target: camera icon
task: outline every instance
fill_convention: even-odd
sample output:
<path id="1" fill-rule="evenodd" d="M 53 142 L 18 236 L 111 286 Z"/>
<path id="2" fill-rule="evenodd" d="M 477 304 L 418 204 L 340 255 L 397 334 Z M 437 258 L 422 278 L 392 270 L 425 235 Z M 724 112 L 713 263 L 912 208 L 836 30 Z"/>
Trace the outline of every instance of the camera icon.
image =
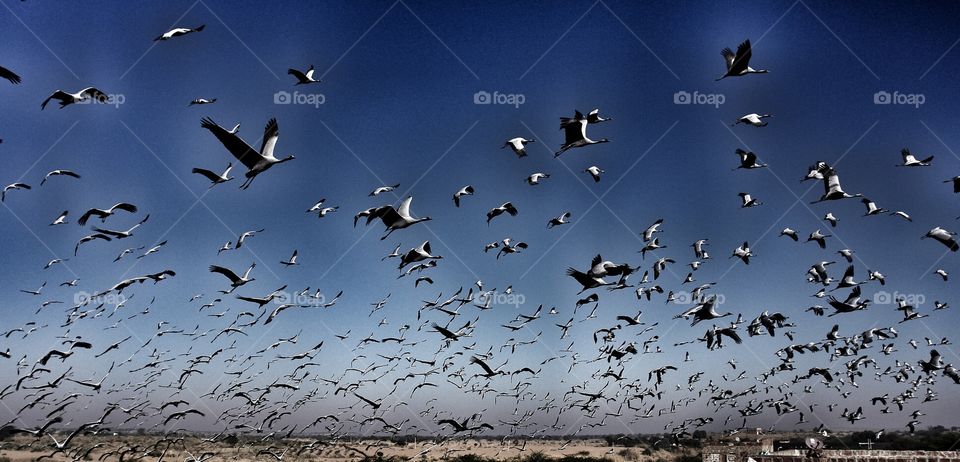
<path id="1" fill-rule="evenodd" d="M 491 104 L 492 100 L 490 92 L 482 91 L 475 92 L 473 96 L 473 100 L 474 104 L 483 105 Z"/>
<path id="2" fill-rule="evenodd" d="M 674 104 L 679 104 L 683 105 L 687 104 L 691 104 L 692 101 L 690 93 L 685 91 L 680 91 L 673 94 L 673 100 Z"/>
<path id="3" fill-rule="evenodd" d="M 882 105 L 891 104 L 892 100 L 890 93 L 885 91 L 878 91 L 873 96 L 873 100 L 874 104 Z"/>
<path id="4" fill-rule="evenodd" d="M 73 298 L 76 305 L 81 305 L 89 303 L 92 295 L 84 291 L 79 292 L 75 293 Z"/>
<path id="5" fill-rule="evenodd" d="M 893 302 L 893 298 L 890 293 L 883 291 L 879 291 L 874 294 L 874 302 L 879 305 L 885 305 L 889 304 Z"/>
<path id="6" fill-rule="evenodd" d="M 284 91 L 280 91 L 274 94 L 273 99 L 274 104 L 291 104 L 291 93 Z"/>

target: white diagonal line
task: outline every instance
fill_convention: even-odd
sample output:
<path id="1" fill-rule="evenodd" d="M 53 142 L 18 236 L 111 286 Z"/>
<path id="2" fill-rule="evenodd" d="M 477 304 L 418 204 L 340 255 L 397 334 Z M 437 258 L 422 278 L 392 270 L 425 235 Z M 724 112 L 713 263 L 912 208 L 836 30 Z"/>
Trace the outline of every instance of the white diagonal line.
<path id="1" fill-rule="evenodd" d="M 960 156 L 945 143 L 923 120 L 920 120 L 920 122 L 924 127 L 925 129 L 929 131 L 940 144 L 952 155 L 960 161 Z"/>
<path id="2" fill-rule="evenodd" d="M 948 54 L 960 43 L 960 37 L 930 66 L 921 76 L 920 76 L 918 80 L 923 80 L 927 74 L 933 70 L 946 56 Z"/>
<path id="3" fill-rule="evenodd" d="M 568 28 L 532 65 L 517 79 L 522 81 L 528 73 L 541 62 L 543 58 L 553 50 L 570 32 L 575 26 L 579 24 L 584 17 L 601 1 L 599 0 L 595 0 L 587 10 L 572 24 Z"/>
<path id="4" fill-rule="evenodd" d="M 340 62 L 342 60 L 366 37 L 368 33 L 378 25 L 382 20 L 401 0 L 395 0 L 361 35 L 348 49 L 341 54 L 327 70 L 320 75 L 319 79 L 323 80 Z"/>
<path id="5" fill-rule="evenodd" d="M 653 55 L 668 72 L 673 75 L 675 79 L 680 80 L 680 77 L 664 62 L 662 58 L 649 47 L 646 42 L 639 37 L 634 30 L 627 25 L 620 16 L 613 11 L 605 1 L 599 0 L 600 3 L 613 15 L 636 40 L 642 44 L 645 49 Z"/>
<path id="6" fill-rule="evenodd" d="M 259 55 L 252 50 L 236 33 L 233 29 L 224 22 L 217 13 L 212 10 L 203 0 L 198 0 L 200 4 L 202 4 L 236 39 L 249 53 L 259 61 L 266 70 L 278 80 L 281 80 L 279 76 L 261 59 Z"/>
<path id="7" fill-rule="evenodd" d="M 823 20 L 802 0 L 798 0 L 817 20 L 832 35 L 859 61 L 868 72 L 878 80 L 881 80 L 879 76 L 865 63 L 863 59 L 848 46 Z"/>
<path id="8" fill-rule="evenodd" d="M 918 280 L 921 280 L 925 275 L 930 274 L 933 269 L 948 255 L 952 252 L 948 249 L 938 258 L 924 271 L 918 275 Z"/>
<path id="9" fill-rule="evenodd" d="M 78 119 L 41 155 L 37 158 L 31 166 L 18 178 L 17 182 L 20 182 L 33 168 L 55 148 L 73 129 L 79 122 Z"/>
<path id="10" fill-rule="evenodd" d="M 765 36 L 777 26 L 784 17 L 791 12 L 794 7 L 799 3 L 799 0 L 795 0 L 788 9 L 784 11 L 772 25 L 757 38 L 755 44 L 759 44 Z"/>
<path id="11" fill-rule="evenodd" d="M 65 69 L 72 74 L 75 79 L 80 80 L 80 78 L 57 54 L 33 31 L 4 1 L 0 0 L 0 2 L 9 13 L 21 23 L 35 39 L 43 45 L 51 55 L 61 63 Z"/>
<path id="12" fill-rule="evenodd" d="M 453 144 L 436 159 L 421 175 L 421 176 L 408 187 L 406 193 L 412 191 L 415 186 L 426 177 L 428 173 L 453 150 L 479 123 L 479 120 L 475 120 L 471 125 L 460 137 L 455 140 Z M 403 197 L 404 194 L 398 195 Z"/>
<path id="13" fill-rule="evenodd" d="M 400 4 L 402 4 L 433 36 L 439 42 L 444 46 L 447 50 L 463 67 L 467 69 L 474 78 L 479 81 L 480 77 L 438 36 L 403 0 L 398 0 Z"/>

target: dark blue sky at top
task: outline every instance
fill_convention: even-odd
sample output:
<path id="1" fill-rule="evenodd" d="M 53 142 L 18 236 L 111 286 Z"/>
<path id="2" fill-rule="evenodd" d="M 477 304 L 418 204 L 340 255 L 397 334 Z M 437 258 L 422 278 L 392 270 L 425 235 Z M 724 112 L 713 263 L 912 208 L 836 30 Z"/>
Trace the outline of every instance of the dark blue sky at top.
<path id="1" fill-rule="evenodd" d="M 890 304 L 827 320 L 802 311 L 818 302 L 803 273 L 818 260 L 839 260 L 836 249 L 854 248 L 858 281 L 872 268 L 888 276 L 886 291 L 923 295 L 928 313 L 934 300 L 953 301 L 956 285 L 930 275 L 937 268 L 960 272 L 955 256 L 919 237 L 935 226 L 956 229 L 957 198 L 942 181 L 960 172 L 956 76 L 960 69 L 956 4 L 796 2 L 403 2 L 5 2 L 0 14 L 4 40 L 0 63 L 24 77 L 19 87 L 0 82 L 3 185 L 24 180 L 35 189 L 9 192 L 0 221 L 0 293 L 5 294 L 4 327 L 39 320 L 51 326 L 23 341 L 9 341 L 12 352 L 31 361 L 59 343 L 66 305 L 53 305 L 33 315 L 40 300 L 72 300 L 74 290 L 56 284 L 80 277 L 79 291 L 98 292 L 125 278 L 171 268 L 178 273 L 172 280 L 131 288 L 126 317 L 157 297 L 149 313 L 104 331 L 118 318 L 83 321 L 70 330 L 103 346 L 132 334 L 143 343 L 164 319 L 183 329 L 217 330 L 194 343 L 194 353 L 213 349 L 208 340 L 238 312 L 254 308 L 228 299 L 210 311 L 232 310 L 224 319 L 209 318 L 187 299 L 200 292 L 209 302 L 227 282 L 206 269 L 212 263 L 240 270 L 257 261 L 256 280 L 237 292 L 263 295 L 283 285 L 345 295 L 335 308 L 292 310 L 241 339 L 240 354 L 302 331 L 300 344 L 281 347 L 288 355 L 326 340 L 321 361 L 331 364 L 324 377 L 338 376 L 354 353 L 348 351 L 365 335 L 387 336 L 406 323 L 415 328 L 418 305 L 482 279 L 487 288 L 511 286 L 527 303 L 482 313 L 466 305 L 454 325 L 480 316 L 476 351 L 494 347 L 494 364 L 535 365 L 570 344 L 553 325 L 570 319 L 578 286 L 563 274 L 568 265 L 584 270 L 593 256 L 649 266 L 654 258 L 639 259 L 640 231 L 662 216 L 662 254 L 678 261 L 660 282 L 666 290 L 680 290 L 694 240 L 709 237 L 712 259 L 695 276 L 699 282 L 716 282 L 726 310 L 751 318 L 764 310 L 782 311 L 795 322 L 798 341 L 819 341 L 837 320 L 847 335 L 901 319 Z M 754 375 L 778 363 L 772 351 L 787 344 L 787 338 L 750 338 L 744 344 L 708 353 L 700 343 L 678 349 L 671 345 L 700 336 L 707 327 L 670 319 L 684 307 L 636 300 L 631 291 L 602 292 L 598 317 L 570 331 L 582 359 L 594 359 L 593 331 L 639 309 L 659 327 L 636 342 L 659 333 L 664 354 L 639 356 L 626 366 L 643 379 L 649 369 L 694 355 L 672 379 L 678 384 L 700 369 L 717 382 L 733 356 Z M 281 130 L 276 154 L 298 157 L 259 176 L 248 191 L 237 190 L 241 178 L 209 190 L 193 166 L 219 171 L 234 159 L 199 123 L 207 115 L 228 128 L 241 122 L 240 136 L 257 147 L 266 120 L 276 116 Z M 74 258 L 73 245 L 89 231 L 76 225 L 46 226 L 65 208 L 74 220 L 86 209 L 120 201 L 136 203 L 141 213 L 112 217 L 106 227 L 124 229 L 149 212 L 151 218 L 130 240 L 86 244 Z M 820 184 L 797 182 L 817 159 L 834 164 L 848 192 L 861 192 L 887 209 L 908 211 L 914 223 L 887 216 L 863 218 L 859 201 L 808 205 L 823 192 Z M 366 196 L 376 186 L 396 183 L 398 196 L 414 195 L 413 212 L 434 219 L 380 240 L 382 225 L 352 227 L 352 215 L 360 210 L 400 200 L 397 195 Z M 399 243 L 404 251 L 428 239 L 444 260 L 430 274 L 436 284 L 413 289 L 412 278 L 397 279 L 396 260 L 379 261 Z M 557 118 L 597 108 L 615 120 L 588 128 L 591 138 L 611 138 L 611 143 L 551 155 L 563 141 Z M 928 354 L 905 345 L 906 339 L 952 337 L 956 314 L 947 309 L 920 323 L 901 325 L 898 358 L 914 363 Z M 91 85 L 124 98 L 122 106 L 40 107 L 55 88 L 72 92 Z M 724 69 L 719 51 L 749 38 L 754 44 L 753 66 L 771 73 L 714 82 Z M 580 365 L 581 373 L 565 376 L 568 359 L 546 366 L 534 391 L 558 396 L 605 364 Z M 776 236 L 786 225 L 805 235 L 830 226 L 819 219 L 829 211 L 841 219 L 826 250 Z M 497 326 L 541 304 L 559 310 L 514 335 Z M 528 251 L 496 260 L 483 245 L 507 237 L 530 243 Z M 894 169 L 902 147 L 937 157 L 930 169 Z M 925 95 L 922 107 L 873 104 L 877 91 Z M 322 106 L 273 104 L 275 92 L 322 93 Z M 721 107 L 673 104 L 678 91 L 724 95 Z M 472 104 L 477 91 L 524 95 L 522 106 Z M 754 150 L 770 169 L 736 172 L 735 148 Z M 112 262 L 122 248 L 169 242 L 156 256 Z M 324 83 L 296 88 L 286 70 L 312 64 Z M 267 228 L 238 251 L 216 255 L 216 249 L 242 231 Z M 767 128 L 729 127 L 738 116 L 753 112 L 774 114 Z M 516 135 L 538 140 L 521 160 L 499 145 Z M 442 407 L 464 416 L 493 402 L 464 403 L 450 395 L 441 397 Z M 205 31 L 156 44 L 152 39 L 172 27 L 202 25 Z M 529 339 L 541 330 L 543 342 L 500 355 L 496 349 L 508 338 Z M 487 209 L 511 200 L 521 213 L 485 224 Z M 439 336 L 425 331 L 407 334 L 427 341 L 412 350 L 427 358 L 440 346 Z M 726 258 L 745 239 L 758 255 L 749 267 Z M 302 212 L 320 198 L 341 208 L 321 220 Z M 957 407 L 951 403 L 929 412 L 925 423 L 951 423 Z M 54 178 L 40 189 L 42 174 L 57 168 L 75 169 L 83 179 Z M 899 390 L 899 386 L 875 383 L 869 375 L 861 379 L 865 394 Z M 468 183 L 478 191 L 454 209 L 451 194 Z M 193 385 L 200 395 L 224 366 L 214 366 Z M 764 206 L 741 210 L 737 192 L 752 193 Z M 545 224 L 567 210 L 573 224 L 547 231 Z M 298 248 L 302 266 L 287 269 L 277 263 Z M 163 337 L 157 344 L 181 353 L 187 340 Z M 522 180 L 537 170 L 552 176 L 534 188 Z M 607 171 L 598 184 L 581 171 L 592 164 Z M 805 402 L 837 402 L 840 397 L 826 390 Z M 103 375 L 107 362 L 78 373 L 83 378 Z M 636 431 L 658 431 L 664 420 L 630 426 Z M 368 317 L 370 304 L 389 295 L 386 308 Z M 678 418 L 710 413 L 702 405 L 682 410 Z M 213 106 L 187 107 L 197 97 L 219 99 Z M 391 389 L 378 383 L 363 388 L 376 397 Z M 110 378 L 120 384 L 138 377 L 117 371 Z M 343 346 L 330 334 L 349 330 L 352 336 Z M 17 292 L 48 284 L 39 298 Z M 11 360 L 0 366 L 4 378 L 16 374 Z M 65 264 L 41 270 L 54 257 L 70 258 Z M 948 361 L 960 361 L 951 346 L 941 348 Z M 839 426 L 837 415 L 819 415 L 828 426 Z M 621 423 L 607 423 L 610 432 L 626 431 Z M 838 278 L 847 263 L 837 263 L 831 273 Z M 339 398 L 320 407 L 351 404 Z M 891 428 L 910 420 L 899 414 Z"/>

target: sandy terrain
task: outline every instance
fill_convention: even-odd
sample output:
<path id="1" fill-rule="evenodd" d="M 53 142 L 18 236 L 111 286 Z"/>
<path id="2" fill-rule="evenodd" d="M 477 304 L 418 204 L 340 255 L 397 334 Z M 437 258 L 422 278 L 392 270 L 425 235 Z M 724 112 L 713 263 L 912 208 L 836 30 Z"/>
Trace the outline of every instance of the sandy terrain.
<path id="1" fill-rule="evenodd" d="M 402 444 L 379 440 L 343 441 L 330 445 L 317 444 L 312 448 L 300 449 L 314 441 L 306 438 L 283 440 L 268 439 L 264 441 L 249 439 L 233 445 L 220 441 L 211 444 L 194 437 L 170 443 L 161 460 L 161 454 L 168 443 L 155 436 L 122 436 L 78 437 L 71 441 L 66 451 L 47 458 L 53 451 L 52 441 L 48 436 L 38 440 L 28 435 L 22 435 L 0 442 L 0 461 L 21 462 L 32 461 L 37 459 L 67 462 L 74 460 L 121 460 L 118 452 L 124 452 L 123 461 L 143 460 L 174 462 L 193 461 L 194 456 L 201 457 L 201 453 L 212 453 L 211 462 L 222 460 L 249 461 L 275 461 L 279 458 L 284 461 L 343 461 L 361 459 L 361 453 L 373 456 L 379 452 L 385 458 L 396 456 L 407 459 L 430 460 L 448 459 L 463 455 L 472 454 L 486 458 L 502 460 L 525 456 L 538 451 L 550 457 L 577 456 L 605 457 L 615 461 L 650 461 L 658 459 L 672 460 L 677 454 L 660 450 L 649 456 L 642 456 L 643 447 L 632 448 L 625 452 L 623 447 L 608 447 L 602 439 L 583 439 L 566 443 L 562 440 L 517 440 L 469 439 L 449 440 L 439 444 L 433 440 Z M 61 440 L 66 435 L 57 435 Z"/>

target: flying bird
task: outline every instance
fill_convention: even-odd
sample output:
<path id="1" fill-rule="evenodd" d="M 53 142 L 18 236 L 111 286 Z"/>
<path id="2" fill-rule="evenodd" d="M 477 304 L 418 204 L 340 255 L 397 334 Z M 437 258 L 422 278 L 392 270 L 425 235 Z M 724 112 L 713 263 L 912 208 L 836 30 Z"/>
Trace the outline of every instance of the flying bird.
<path id="1" fill-rule="evenodd" d="M 66 219 L 69 214 L 69 210 L 64 210 L 54 221 L 49 224 L 49 226 L 61 225 L 67 223 Z"/>
<path id="2" fill-rule="evenodd" d="M 101 219 L 101 223 L 105 222 L 107 218 L 113 215 L 116 211 L 120 210 L 135 214 L 138 210 L 137 206 L 133 204 L 124 202 L 120 202 L 107 209 L 101 209 L 93 208 L 88 210 L 82 214 L 78 221 L 81 226 L 85 225 L 90 218 L 95 216 Z"/>
<path id="3" fill-rule="evenodd" d="M 748 193 L 744 192 L 741 192 L 737 194 L 741 199 L 741 208 L 747 208 L 759 206 L 764 203 L 754 198 Z"/>
<path id="4" fill-rule="evenodd" d="M 6 79 L 11 83 L 15 85 L 21 83 L 21 77 L 15 73 L 4 67 L 0 65 L 0 78 Z"/>
<path id="5" fill-rule="evenodd" d="M 459 208 L 461 199 L 464 196 L 473 196 L 475 191 L 473 186 L 468 185 L 463 187 L 459 190 L 453 195 L 453 199 L 455 206 Z"/>
<path id="6" fill-rule="evenodd" d="M 577 111 L 574 119 L 561 119 L 561 129 L 564 130 L 565 140 L 561 148 L 553 156 L 558 157 L 568 150 L 575 148 L 583 147 L 596 144 L 609 142 L 610 140 L 606 138 L 595 140 L 590 139 L 586 133 L 589 120 Z"/>
<path id="7" fill-rule="evenodd" d="M 594 124 L 613 120 L 612 116 L 605 118 L 599 115 L 599 109 L 594 109 L 585 116 L 578 110 L 575 110 L 575 114 L 573 118 L 565 117 L 560 117 L 560 127 L 564 128 L 571 125 L 576 125 L 585 119 L 588 124 Z"/>
<path id="8" fill-rule="evenodd" d="M 490 210 L 487 214 L 487 224 L 489 225 L 491 220 L 498 216 L 503 215 L 501 214 L 506 213 L 512 216 L 517 216 L 518 212 L 517 208 L 510 202 L 507 202 L 503 204 Z"/>
<path id="9" fill-rule="evenodd" d="M 739 156 L 740 160 L 740 165 L 735 169 L 751 169 L 767 167 L 767 164 L 762 163 L 758 162 L 757 156 L 755 153 L 738 148 L 735 152 Z"/>
<path id="10" fill-rule="evenodd" d="M 525 148 L 526 145 L 536 141 L 533 139 L 526 139 L 522 137 L 516 137 L 506 141 L 501 147 L 501 149 L 508 147 L 510 147 L 517 156 L 521 158 L 527 156 Z"/>
<path id="11" fill-rule="evenodd" d="M 721 80 L 727 77 L 735 77 L 744 76 L 753 73 L 768 73 L 768 70 L 755 70 L 749 66 L 749 62 L 752 56 L 752 48 L 749 38 L 738 46 L 736 54 L 728 48 L 724 48 L 721 53 L 726 65 L 726 72 L 716 80 Z"/>
<path id="12" fill-rule="evenodd" d="M 188 106 L 199 105 L 214 104 L 217 100 L 217 98 L 208 99 L 202 98 L 196 98 L 189 103 Z"/>
<path id="13" fill-rule="evenodd" d="M 205 25 L 201 25 L 194 28 L 185 28 L 181 27 L 172 29 L 166 32 L 154 39 L 154 41 L 165 41 L 175 37 L 179 37 L 185 35 L 196 32 L 200 32 L 204 30 Z"/>
<path id="14" fill-rule="evenodd" d="M 232 168 L 232 162 L 230 162 L 224 171 L 219 174 L 209 170 L 200 168 L 194 168 L 190 171 L 195 174 L 199 174 L 208 179 L 211 183 L 209 189 L 217 185 L 233 179 L 233 178 L 228 176 Z"/>
<path id="15" fill-rule="evenodd" d="M 381 186 L 376 188 L 367 195 L 371 197 L 375 197 L 379 195 L 387 192 L 391 192 L 398 188 L 399 188 L 400 184 L 398 182 L 397 184 L 385 186 Z"/>
<path id="16" fill-rule="evenodd" d="M 87 87 L 75 93 L 68 93 L 61 90 L 57 90 L 44 100 L 41 105 L 42 110 L 45 108 L 49 101 L 54 99 L 59 101 L 60 109 L 72 104 L 91 101 L 95 103 L 106 103 L 109 99 L 109 95 L 94 87 Z"/>
<path id="17" fill-rule="evenodd" d="M 246 181 L 241 185 L 240 189 L 247 189 L 256 176 L 275 165 L 295 159 L 292 154 L 279 160 L 273 153 L 279 136 L 279 129 L 276 119 L 270 119 L 264 128 L 263 142 L 259 151 L 255 150 L 238 136 L 218 125 L 211 118 L 203 118 L 200 126 L 207 129 L 216 136 L 226 149 L 248 169 L 245 175 Z"/>
<path id="18" fill-rule="evenodd" d="M 960 175 L 951 178 L 942 182 L 947 183 L 952 183 L 953 187 L 953 192 L 956 193 L 960 193 Z"/>
<path id="19" fill-rule="evenodd" d="M 435 260 L 442 259 L 442 256 L 432 254 L 431 247 L 429 241 L 425 241 L 419 246 L 411 249 L 406 253 L 400 256 L 400 261 L 398 269 L 402 269 L 409 264 L 429 260 Z"/>
<path id="20" fill-rule="evenodd" d="M 900 167 L 915 167 L 930 166 L 934 156 L 930 156 L 924 159 L 918 160 L 906 147 L 901 150 L 902 161 L 903 160 L 902 164 L 894 165 Z"/>
<path id="21" fill-rule="evenodd" d="M 365 211 L 367 218 L 366 224 L 369 225 L 373 220 L 380 219 L 386 227 L 386 234 L 379 239 L 384 240 L 393 232 L 399 229 L 403 229 L 415 224 L 432 220 L 430 216 L 419 218 L 412 217 L 410 207 L 413 197 L 409 196 L 401 202 L 399 208 L 395 208 L 391 205 L 386 205 Z M 359 218 L 364 212 L 361 212 L 355 219 Z"/>
<path id="22" fill-rule="evenodd" d="M 319 83 L 322 81 L 313 77 L 315 70 L 313 65 L 310 65 L 306 72 L 302 72 L 299 70 L 292 68 L 288 69 L 288 75 L 293 75 L 297 80 L 296 85 L 301 85 L 315 83 Z"/>
<path id="23" fill-rule="evenodd" d="M 550 175 L 545 173 L 537 172 L 530 175 L 526 178 L 526 181 L 529 185 L 534 186 L 540 184 L 540 180 L 543 179 L 550 178 Z"/>
<path id="24" fill-rule="evenodd" d="M 825 249 L 826 245 L 825 238 L 832 236 L 828 234 L 823 234 L 820 229 L 818 229 L 810 234 L 806 242 L 810 242 L 812 241 L 817 243 L 821 249 Z"/>
<path id="25" fill-rule="evenodd" d="M 606 172 L 605 171 L 596 166 L 591 166 L 584 170 L 584 172 L 589 173 L 595 182 L 599 182 L 601 174 Z"/>
<path id="26" fill-rule="evenodd" d="M 557 217 L 550 220 L 547 225 L 547 229 L 551 229 L 551 228 L 569 223 L 569 219 L 572 213 L 568 212 L 564 212 L 563 214 Z"/>
<path id="27" fill-rule="evenodd" d="M 734 250 L 730 258 L 734 258 L 735 257 L 741 259 L 745 264 L 749 265 L 749 259 L 754 256 L 754 255 L 749 247 L 749 243 L 745 241 L 743 244 Z"/>
<path id="28" fill-rule="evenodd" d="M 250 273 L 257 263 L 253 263 L 247 269 L 242 276 L 239 276 L 230 269 L 216 265 L 212 265 L 208 268 L 210 272 L 221 274 L 230 280 L 232 289 L 235 289 L 256 279 L 250 276 Z"/>
<path id="29" fill-rule="evenodd" d="M 780 236 L 786 236 L 790 238 L 795 241 L 798 241 L 798 236 L 797 231 L 794 230 L 788 227 L 786 227 L 780 232 Z"/>
<path id="30" fill-rule="evenodd" d="M 97 227 L 93 227 L 93 231 L 107 235 L 115 239 L 122 239 L 127 238 L 132 236 L 133 231 L 145 223 L 146 223 L 150 216 L 149 213 L 139 222 L 130 228 L 124 231 L 118 231 L 105 229 Z"/>
<path id="31" fill-rule="evenodd" d="M 294 250 L 292 254 L 288 260 L 284 261 L 280 261 L 280 263 L 288 267 L 293 266 L 295 266 L 299 264 L 297 261 L 298 254 L 297 250 Z"/>
<path id="32" fill-rule="evenodd" d="M 960 250 L 960 246 L 955 237 L 957 233 L 948 231 L 946 229 L 939 227 L 935 227 L 926 233 L 921 239 L 931 238 L 941 243 L 950 249 L 951 251 L 956 252 Z"/>
<path id="33" fill-rule="evenodd" d="M 46 174 L 40 184 L 42 187 L 48 179 L 53 176 L 67 176 L 78 179 L 81 178 L 80 175 L 70 170 L 62 169 L 58 169 L 49 172 Z"/>
<path id="34" fill-rule="evenodd" d="M 25 183 L 18 182 L 5 186 L 0 194 L 0 202 L 5 201 L 5 197 L 8 191 L 15 190 L 28 190 L 32 189 L 31 186 Z"/>
<path id="35" fill-rule="evenodd" d="M 446 424 L 453 427 L 454 433 L 471 432 L 487 428 L 485 429 L 494 430 L 493 426 L 487 423 L 482 423 L 473 427 L 469 425 L 470 418 L 462 420 L 462 422 L 458 422 L 452 419 L 445 419 L 437 421 L 438 425 Z"/>
<path id="36" fill-rule="evenodd" d="M 266 229 L 262 228 L 258 230 L 253 230 L 244 232 L 238 237 L 236 245 L 233 249 L 238 249 L 242 247 L 243 243 L 249 238 L 253 237 L 259 233 L 263 233 Z"/>
<path id="37" fill-rule="evenodd" d="M 751 125 L 755 127 L 764 127 L 769 124 L 761 119 L 773 117 L 769 114 L 764 114 L 750 113 L 752 114 L 747 114 L 737 119 L 733 126 L 735 126 L 742 123 Z"/>
<path id="38" fill-rule="evenodd" d="M 78 252 L 79 246 L 83 244 L 95 240 L 99 240 L 110 241 L 113 239 L 105 234 L 99 233 L 95 233 L 90 235 L 83 237 L 76 243 L 75 247 L 74 256 L 76 256 Z"/>
<path id="39" fill-rule="evenodd" d="M 855 198 L 864 196 L 860 193 L 852 194 L 847 193 L 842 189 L 838 173 L 833 169 L 824 163 L 818 171 L 823 183 L 825 192 L 817 201 L 811 202 L 814 204 L 830 200 L 838 200 L 848 198 Z"/>

